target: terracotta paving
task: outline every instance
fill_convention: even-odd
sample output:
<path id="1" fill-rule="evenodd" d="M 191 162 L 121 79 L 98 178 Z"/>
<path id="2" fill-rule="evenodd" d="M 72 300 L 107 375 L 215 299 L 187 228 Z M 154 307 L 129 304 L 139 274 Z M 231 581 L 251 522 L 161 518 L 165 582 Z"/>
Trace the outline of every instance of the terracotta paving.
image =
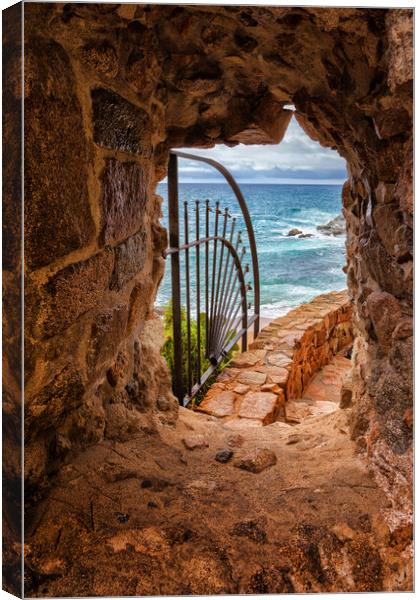
<path id="1" fill-rule="evenodd" d="M 302 305 L 264 327 L 247 352 L 238 354 L 218 377 L 217 381 L 209 390 L 197 410 L 221 419 L 226 426 L 236 429 L 251 426 L 262 426 L 277 422 L 286 426 L 299 423 L 305 418 L 338 410 L 342 383 L 350 371 L 351 361 L 343 355 L 352 344 L 351 317 L 351 306 L 346 292 L 332 292 L 314 298 L 311 302 Z"/>

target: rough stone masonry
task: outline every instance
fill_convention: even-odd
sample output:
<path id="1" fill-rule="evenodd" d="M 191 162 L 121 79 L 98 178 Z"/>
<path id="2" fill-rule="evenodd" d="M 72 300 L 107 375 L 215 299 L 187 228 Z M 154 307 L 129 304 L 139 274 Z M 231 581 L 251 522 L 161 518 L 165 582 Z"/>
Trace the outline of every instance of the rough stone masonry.
<path id="1" fill-rule="evenodd" d="M 352 432 L 391 503 L 387 515 L 390 528 L 401 533 L 401 552 L 409 552 L 411 533 L 412 412 L 412 88 L 413 38 L 411 10 L 213 6 L 163 6 L 127 4 L 26 3 L 24 89 L 20 89 L 20 53 L 11 26 L 5 29 L 5 142 L 12 150 L 6 167 L 4 280 L 5 284 L 5 411 L 10 423 L 18 420 L 20 408 L 19 351 L 19 282 L 22 258 L 19 251 L 19 149 L 12 145 L 20 124 L 19 101 L 24 94 L 25 260 L 25 476 L 29 504 L 38 498 L 59 466 L 82 449 L 107 439 L 125 440 L 135 431 L 153 429 L 157 420 L 170 424 L 177 419 L 177 403 L 170 390 L 170 378 L 160 354 L 161 327 L 153 315 L 154 298 L 163 273 L 166 233 L 159 222 L 161 200 L 155 193 L 156 185 L 165 175 L 170 147 L 211 147 L 215 144 L 279 143 L 292 114 L 282 107 L 293 102 L 297 120 L 311 138 L 339 152 L 347 160 L 349 177 L 342 191 L 347 230 L 347 281 L 354 308 L 355 344 L 353 374 L 355 392 Z M 11 426 L 5 440 L 7 482 L 19 480 L 18 441 Z"/>

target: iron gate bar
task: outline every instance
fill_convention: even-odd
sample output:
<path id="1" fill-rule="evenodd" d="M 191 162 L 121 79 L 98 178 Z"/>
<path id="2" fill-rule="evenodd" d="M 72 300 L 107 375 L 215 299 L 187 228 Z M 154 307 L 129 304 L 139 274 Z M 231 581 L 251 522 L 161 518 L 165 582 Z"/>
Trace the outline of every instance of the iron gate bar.
<path id="1" fill-rule="evenodd" d="M 254 338 L 258 335 L 259 329 L 260 299 L 259 269 L 255 238 L 251 220 L 245 200 L 239 187 L 232 175 L 225 167 L 213 159 L 195 155 L 176 150 L 172 150 L 170 154 L 182 158 L 206 163 L 217 169 L 224 177 L 234 192 L 243 214 L 249 240 L 253 270 L 254 290 L 254 312 L 257 316 L 254 325 Z M 169 171 L 168 173 L 168 181 L 169 179 Z"/>
<path id="2" fill-rule="evenodd" d="M 225 295 L 226 283 L 227 276 L 229 263 L 231 256 L 229 252 L 227 252 L 226 260 L 224 270 L 224 274 L 222 283 L 221 294 L 222 302 L 220 307 L 220 311 L 223 316 L 226 306 L 227 295 Z M 232 221 L 229 241 L 233 244 L 233 239 L 236 222 L 236 218 L 233 218 Z M 218 326 L 216 330 L 215 338 L 219 339 L 220 332 L 223 324 L 220 319 Z M 234 264 L 232 263 L 231 273 L 232 272 Z M 229 278 L 228 287 L 228 291 L 229 289 L 230 279 Z"/>
<path id="3" fill-rule="evenodd" d="M 168 216 L 169 222 L 169 242 L 171 247 L 175 247 L 179 246 L 179 222 L 178 199 L 178 159 L 175 153 L 170 153 L 168 168 L 168 188 L 169 210 Z M 179 253 L 172 253 L 171 258 L 172 307 L 173 319 L 173 333 L 174 349 L 182 347 L 181 328 L 181 299 L 180 270 Z M 179 352 L 174 352 L 174 382 L 173 380 L 174 393 L 178 398 L 182 398 L 184 394 L 183 388 L 182 371 L 182 354 Z"/>
<path id="4" fill-rule="evenodd" d="M 192 386 L 192 373 L 191 350 L 191 328 L 190 305 L 190 283 L 189 276 L 190 278 L 189 255 L 189 231 L 188 208 L 188 202 L 184 201 L 184 238 L 185 242 L 186 280 L 186 308 L 187 330 L 187 353 L 188 375 L 188 389 L 191 390 Z"/>
<path id="5" fill-rule="evenodd" d="M 200 246 L 201 245 L 197 244 L 196 249 L 196 269 L 197 291 L 196 303 L 197 327 L 197 381 L 201 386 L 201 334 L 200 311 Z M 200 236 L 199 231 L 199 202 L 200 201 L 196 200 L 196 241 L 199 241 Z"/>
<path id="6" fill-rule="evenodd" d="M 184 393 L 181 371 L 180 394 L 178 397 L 183 399 L 184 407 L 188 404 L 191 399 L 214 371 L 223 359 L 238 340 L 242 337 L 242 348 L 246 349 L 247 343 L 247 334 L 248 328 L 257 317 L 255 314 L 248 322 L 246 294 L 246 284 L 244 274 L 242 267 L 241 260 L 234 247 L 229 241 L 220 236 L 210 236 L 207 238 L 203 238 L 180 245 L 177 247 L 169 247 L 163 254 L 164 257 L 171 256 L 171 265 L 174 265 L 173 256 L 179 256 L 182 251 L 188 252 L 190 248 L 196 247 L 200 245 L 212 242 L 216 243 L 219 242 L 226 247 L 232 256 L 239 286 L 237 293 L 241 293 L 242 302 L 237 308 L 236 313 L 241 305 L 242 313 L 240 317 L 242 320 L 242 328 L 228 343 L 219 356 L 214 354 L 209 357 L 211 365 L 201 378 L 201 382 L 193 386 L 188 386 L 188 394 Z M 181 315 L 180 312 L 179 320 L 174 322 L 174 354 L 182 365 Z M 176 344 L 175 339 L 180 341 Z M 189 376 L 187 381 L 190 383 Z M 177 329 L 179 330 L 176 336 Z"/>
<path id="7" fill-rule="evenodd" d="M 227 317 L 222 325 L 222 332 L 220 336 L 221 341 L 223 341 L 228 331 L 228 325 L 231 319 L 232 311 L 234 307 L 234 304 L 231 304 L 235 288 L 236 281 L 234 277 L 232 282 L 232 279 L 234 264 L 232 264 L 230 276 L 230 286 L 226 295 L 226 307 L 229 312 Z M 235 250 L 238 253 L 239 244 L 241 243 L 241 233 L 239 231 L 236 245 Z M 233 302 L 235 303 L 238 296 L 238 289 Z M 242 249 L 242 255 L 239 261 L 243 261 L 242 260 L 244 253 Z M 246 350 L 243 345 L 242 346 L 242 351 Z"/>
<path id="8" fill-rule="evenodd" d="M 206 241 L 205 252 L 205 289 L 206 287 L 205 296 L 206 325 L 206 353 L 208 356 L 209 350 L 209 317 L 208 294 L 208 282 L 209 272 L 208 268 L 209 258 L 209 245 Z M 205 203 L 206 205 L 206 212 L 205 233 L 207 239 L 209 236 L 209 214 L 210 210 L 209 203 L 208 198 Z"/>
<path id="9" fill-rule="evenodd" d="M 241 286 L 240 290 L 241 292 L 243 284 L 243 292 L 246 292 L 246 287 L 244 273 L 239 255 L 236 248 L 232 244 L 230 241 L 220 236 L 208 236 L 210 237 L 203 238 L 180 245 L 177 247 L 168 247 L 163 253 L 163 257 L 171 256 L 182 251 L 187 251 L 191 248 L 212 241 L 220 242 L 229 249 L 234 260 L 234 267 L 236 267 L 239 281 Z M 245 247 L 242 250 L 242 257 L 245 252 Z M 245 313 L 247 313 L 247 305 L 245 305 Z M 255 315 L 256 319 L 259 315 Z"/>
<path id="10" fill-rule="evenodd" d="M 224 246 L 222 245 L 219 262 L 217 284 L 215 302 L 215 312 L 214 335 L 213 337 L 215 346 L 215 350 L 214 354 L 217 355 L 217 332 L 221 316 L 218 311 L 219 297 L 220 285 L 222 268 L 223 264 Z M 225 239 L 226 235 L 227 219 L 228 212 L 227 207 L 224 212 L 224 217 L 222 237 Z"/>
<path id="11" fill-rule="evenodd" d="M 214 242 L 212 272 L 211 295 L 210 327 L 210 339 L 213 340 L 214 318 L 214 304 L 215 282 L 216 273 L 217 251 L 217 242 L 216 239 Z M 218 234 L 218 219 L 220 210 L 219 209 L 220 204 L 217 200 L 215 211 L 215 220 L 214 235 L 217 236 Z M 209 351 L 210 355 L 214 352 L 214 348 L 209 346 Z"/>

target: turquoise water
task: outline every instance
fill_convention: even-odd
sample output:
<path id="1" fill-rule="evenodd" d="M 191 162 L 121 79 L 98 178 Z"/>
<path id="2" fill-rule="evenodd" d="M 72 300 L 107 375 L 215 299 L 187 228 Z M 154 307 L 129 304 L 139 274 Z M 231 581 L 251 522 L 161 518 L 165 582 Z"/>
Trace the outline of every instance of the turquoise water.
<path id="1" fill-rule="evenodd" d="M 253 223 L 259 260 L 261 295 L 261 315 L 266 318 L 284 314 L 292 308 L 326 291 L 346 288 L 346 279 L 342 269 L 345 263 L 345 236 L 329 237 L 316 230 L 317 225 L 324 224 L 339 214 L 341 210 L 341 186 L 334 185 L 241 184 L 240 188 L 246 200 Z M 209 199 L 212 205 L 219 199 L 221 209 L 228 207 L 232 215 L 242 219 L 233 193 L 226 183 L 185 183 L 180 185 L 180 211 L 184 200 L 189 201 L 190 239 L 194 238 L 193 225 L 195 200 L 200 200 L 200 206 L 204 206 L 204 200 Z M 156 302 L 163 305 L 170 297 L 170 279 L 169 258 L 168 265 Z M 167 184 L 159 184 L 158 192 L 163 198 L 162 208 L 164 215 L 162 221 L 167 227 Z M 312 233 L 315 237 L 303 239 L 287 237 L 290 228 L 297 228 L 306 233 Z M 194 270 L 194 252 L 191 258 L 191 269 Z M 190 289 L 195 289 L 193 280 Z M 202 226 L 204 219 L 200 218 Z"/>

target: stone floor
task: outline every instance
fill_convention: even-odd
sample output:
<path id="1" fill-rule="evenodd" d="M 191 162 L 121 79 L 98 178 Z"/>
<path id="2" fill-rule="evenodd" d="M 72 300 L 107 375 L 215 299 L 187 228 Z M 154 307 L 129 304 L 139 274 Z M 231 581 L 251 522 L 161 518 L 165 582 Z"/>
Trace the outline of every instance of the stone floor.
<path id="1" fill-rule="evenodd" d="M 403 528 L 391 532 L 384 517 L 388 506 L 364 457 L 357 454 L 349 429 L 350 409 L 345 407 L 339 392 L 350 367 L 350 361 L 339 352 L 313 374 L 299 398 L 286 398 L 294 361 L 305 348 L 303 343 L 293 349 L 289 364 L 279 362 L 278 354 L 286 349 L 267 342 L 265 348 L 252 348 L 250 352 L 238 355 L 230 369 L 225 370 L 197 411 L 180 408 L 177 424 L 141 431 L 126 441 L 104 441 L 86 450 L 58 472 L 40 502 L 27 512 L 25 545 L 27 597 L 125 596 L 400 591 L 412 591 L 412 564 L 407 549 L 412 534 Z M 343 314 L 340 302 L 332 320 L 330 310 L 320 320 L 330 322 L 330 333 Z M 317 347 L 312 334 L 323 333 L 317 322 L 311 334 L 303 326 L 300 338 Z M 287 315 L 282 324 L 289 323 L 293 318 Z"/>
<path id="2" fill-rule="evenodd" d="M 222 419 L 181 408 L 176 427 L 160 426 L 158 432 L 143 432 L 123 443 L 106 441 L 91 447 L 59 471 L 45 496 L 26 518 L 25 542 L 27 597 L 128 596 L 342 592 L 407 591 L 412 589 L 411 560 L 402 550 L 408 542 L 399 531 L 390 533 L 383 516 L 388 505 L 363 457 L 357 455 L 348 429 L 349 408 L 306 419 L 293 427 L 276 422 L 263 427 L 244 427 L 240 432 L 229 429 Z"/>
<path id="3" fill-rule="evenodd" d="M 277 319 L 262 329 L 258 337 L 250 345 L 250 351 L 236 355 L 228 367 L 223 371 L 198 407 L 198 411 L 220 418 L 229 428 L 240 429 L 251 425 L 262 426 L 274 423 L 297 424 L 305 417 L 330 412 L 338 408 L 342 384 L 350 370 L 351 361 L 344 356 L 352 340 L 350 330 L 351 305 L 345 292 L 334 292 L 320 296 Z M 308 381 L 299 398 L 293 397 L 293 391 L 300 388 L 293 380 L 302 377 L 302 373 L 306 373 Z M 308 376 L 306 369 L 312 369 Z"/>

